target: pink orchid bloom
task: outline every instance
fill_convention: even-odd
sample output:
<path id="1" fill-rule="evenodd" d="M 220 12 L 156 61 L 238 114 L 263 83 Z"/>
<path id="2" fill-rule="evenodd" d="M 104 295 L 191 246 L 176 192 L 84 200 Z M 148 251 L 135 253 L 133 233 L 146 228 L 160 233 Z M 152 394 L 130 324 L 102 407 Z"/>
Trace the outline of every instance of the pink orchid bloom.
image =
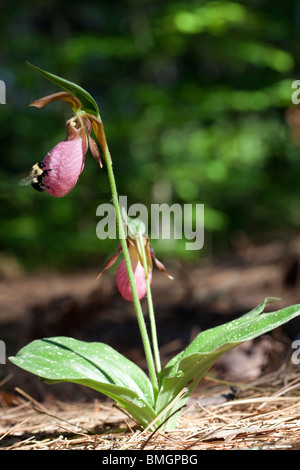
<path id="1" fill-rule="evenodd" d="M 147 289 L 145 276 L 145 272 L 143 264 L 141 250 L 139 246 L 139 238 L 132 238 L 128 236 L 127 239 L 127 244 L 131 262 L 135 284 L 137 290 L 138 298 L 141 299 L 146 295 Z M 117 270 L 116 279 L 117 287 L 123 298 L 129 301 L 133 301 L 132 291 L 129 280 L 125 261 L 123 258 Z M 163 264 L 156 258 L 147 236 L 143 234 L 143 239 L 146 257 L 148 278 L 150 285 L 152 280 L 152 258 L 153 258 L 157 267 L 172 280 L 174 278 L 168 274 Z M 114 264 L 122 250 L 121 244 L 116 254 L 111 257 L 97 277 L 98 280 L 104 271 L 111 267 Z"/>
<path id="2" fill-rule="evenodd" d="M 51 195 L 57 197 L 62 197 L 69 193 L 74 187 L 84 167 L 85 156 L 88 148 L 87 138 L 83 127 L 76 130 L 76 122 L 75 118 L 72 118 L 66 123 L 68 138 L 56 145 L 46 156 L 43 161 L 46 174 L 44 178 L 45 190 Z"/>
<path id="3" fill-rule="evenodd" d="M 129 301 L 133 301 L 132 291 L 129 280 L 126 266 L 124 258 L 120 264 L 117 271 L 116 278 L 116 283 L 119 291 L 123 298 Z M 145 273 L 143 265 L 138 261 L 136 265 L 133 267 L 133 271 L 134 279 L 139 299 L 142 299 L 146 294 L 147 290 L 145 277 Z M 148 275 L 149 282 L 151 285 L 152 277 L 152 270 Z"/>
<path id="4" fill-rule="evenodd" d="M 74 116 L 66 122 L 67 138 L 55 146 L 38 165 L 44 172 L 39 176 L 41 180 L 41 191 L 46 190 L 51 196 L 58 197 L 62 197 L 69 193 L 75 186 L 80 175 L 84 168 L 85 156 L 89 147 L 94 157 L 102 167 L 99 150 L 97 145 L 90 135 L 92 127 L 96 135 L 104 153 L 106 146 L 105 136 L 102 123 L 96 118 L 90 114 L 81 112 L 81 103 L 76 97 L 66 92 L 60 92 L 36 100 L 30 105 L 40 108 L 51 102 L 58 100 L 62 100 L 68 103 L 72 107 L 75 112 Z"/>

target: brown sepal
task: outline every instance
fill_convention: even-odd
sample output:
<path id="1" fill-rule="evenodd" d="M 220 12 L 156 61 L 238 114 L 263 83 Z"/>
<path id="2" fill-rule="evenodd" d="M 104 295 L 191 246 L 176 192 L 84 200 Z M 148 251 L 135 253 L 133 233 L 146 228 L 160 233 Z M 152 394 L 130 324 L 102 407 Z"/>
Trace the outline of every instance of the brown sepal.
<path id="1" fill-rule="evenodd" d="M 81 109 L 81 101 L 71 94 L 67 92 L 59 92 L 41 98 L 34 101 L 30 104 L 30 106 L 34 106 L 38 108 L 42 108 L 46 105 L 54 101 L 61 100 L 67 102 L 72 108 L 72 109 L 77 111 Z"/>

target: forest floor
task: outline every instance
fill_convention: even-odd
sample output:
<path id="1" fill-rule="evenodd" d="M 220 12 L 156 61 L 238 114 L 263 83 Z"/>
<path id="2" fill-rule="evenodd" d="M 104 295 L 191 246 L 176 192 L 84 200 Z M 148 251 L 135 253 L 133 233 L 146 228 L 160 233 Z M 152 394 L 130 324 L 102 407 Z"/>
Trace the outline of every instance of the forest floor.
<path id="1" fill-rule="evenodd" d="M 291 344 L 300 332 L 300 319 L 296 319 L 257 340 L 247 342 L 224 355 L 201 382 L 184 410 L 176 430 L 171 432 L 143 432 L 107 398 L 87 388 L 72 384 L 45 385 L 36 377 L 17 368 L 7 359 L 5 364 L 0 365 L 0 450 L 84 450 L 154 450 L 300 449 L 300 381 L 299 366 L 291 362 Z M 153 277 L 153 292 L 161 354 L 163 364 L 185 347 L 200 331 L 236 318 L 262 302 L 265 297 L 279 297 L 278 301 L 267 308 L 274 310 L 300 302 L 300 259 L 297 240 L 288 247 L 283 242 L 275 241 L 263 246 L 244 245 L 234 253 L 216 260 L 212 259 L 189 265 L 170 260 L 167 269 L 175 278 L 172 282 L 156 269 Z M 146 367 L 132 304 L 123 300 L 117 292 L 113 274 L 109 271 L 97 282 L 95 270 L 78 273 L 39 272 L 27 275 L 7 269 L 0 281 L 0 325 L 1 339 L 5 342 L 7 358 L 33 339 L 54 336 L 68 336 L 87 341 L 100 341 L 110 345 L 145 369 Z"/>

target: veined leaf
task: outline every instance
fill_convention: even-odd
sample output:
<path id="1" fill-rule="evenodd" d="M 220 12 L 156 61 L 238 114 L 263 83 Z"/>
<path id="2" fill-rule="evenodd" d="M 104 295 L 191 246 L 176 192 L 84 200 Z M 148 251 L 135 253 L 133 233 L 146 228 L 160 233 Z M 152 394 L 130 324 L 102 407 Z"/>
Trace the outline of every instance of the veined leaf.
<path id="1" fill-rule="evenodd" d="M 99 391 L 112 398 L 131 414 L 136 421 L 144 427 L 155 418 L 153 389 L 147 376 L 140 368 L 106 344 L 100 343 L 88 343 L 71 338 L 63 337 L 53 337 L 34 341 L 20 350 L 16 356 L 9 358 L 13 363 L 51 383 L 64 382 L 72 382 L 84 385 Z"/>
<path id="2" fill-rule="evenodd" d="M 156 412 L 158 413 L 166 407 L 177 395 L 180 391 L 186 387 L 188 388 L 186 398 L 187 401 L 188 396 L 198 383 L 220 356 L 226 352 L 244 342 L 255 338 L 282 325 L 300 314 L 300 304 L 284 308 L 276 312 L 261 313 L 270 299 L 266 299 L 263 303 L 250 312 L 237 319 L 220 326 L 204 331 L 198 335 L 186 349 L 171 360 L 166 366 L 162 374 L 162 378 L 161 385 L 156 405 Z"/>
<path id="3" fill-rule="evenodd" d="M 162 377 L 166 375 L 172 375 L 173 366 L 175 369 L 180 359 L 193 352 L 199 352 L 199 347 L 202 350 L 211 350 L 214 344 L 218 344 L 219 340 L 224 338 L 224 329 L 228 332 L 232 332 L 234 328 L 238 328 L 239 326 L 251 321 L 251 319 L 257 316 L 262 313 L 266 305 L 274 301 L 279 299 L 275 298 L 266 298 L 262 303 L 249 312 L 234 320 L 224 325 L 220 325 L 211 329 L 206 330 L 200 333 L 187 348 L 169 361 L 164 370 Z"/>
<path id="4" fill-rule="evenodd" d="M 27 61 L 26 60 L 26 64 L 45 78 L 57 85 L 61 88 L 77 97 L 82 103 L 84 110 L 88 112 L 97 117 L 99 117 L 99 110 L 96 102 L 92 96 L 84 89 L 78 85 L 65 79 L 37 67 Z"/>

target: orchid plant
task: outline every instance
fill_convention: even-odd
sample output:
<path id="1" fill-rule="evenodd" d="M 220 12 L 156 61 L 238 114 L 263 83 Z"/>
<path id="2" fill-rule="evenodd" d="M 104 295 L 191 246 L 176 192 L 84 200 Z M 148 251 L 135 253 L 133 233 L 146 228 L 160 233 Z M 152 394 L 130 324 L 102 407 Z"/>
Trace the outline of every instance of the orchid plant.
<path id="1" fill-rule="evenodd" d="M 148 368 L 148 374 L 131 361 L 106 344 L 94 342 L 84 342 L 70 337 L 53 337 L 34 340 L 9 359 L 16 365 L 38 376 L 47 383 L 72 382 L 90 387 L 111 398 L 144 429 L 153 430 L 157 428 L 174 429 L 181 412 L 189 397 L 201 379 L 221 355 L 242 343 L 272 330 L 300 314 L 300 305 L 295 305 L 273 312 L 264 312 L 266 305 L 274 299 L 268 298 L 250 312 L 230 322 L 202 332 L 181 352 L 174 357 L 162 369 L 160 358 L 151 288 L 153 263 L 171 279 L 164 266 L 156 257 L 152 248 L 143 223 L 137 219 L 132 220 L 119 208 L 118 195 L 113 169 L 113 165 L 97 103 L 87 91 L 73 83 L 27 63 L 34 70 L 64 90 L 34 101 L 31 105 L 40 108 L 57 100 L 65 101 L 72 108 L 73 114 L 66 123 L 67 139 L 57 144 L 44 158 L 44 188 L 53 197 L 63 197 L 72 190 L 84 168 L 86 154 L 89 148 L 100 168 L 106 165 L 117 221 L 120 244 L 118 250 L 108 261 L 98 276 L 113 265 L 119 256 L 124 256 L 117 270 L 116 281 L 120 294 L 134 305 Z M 145 320 L 141 300 L 146 295 L 151 329 L 149 333 Z"/>

